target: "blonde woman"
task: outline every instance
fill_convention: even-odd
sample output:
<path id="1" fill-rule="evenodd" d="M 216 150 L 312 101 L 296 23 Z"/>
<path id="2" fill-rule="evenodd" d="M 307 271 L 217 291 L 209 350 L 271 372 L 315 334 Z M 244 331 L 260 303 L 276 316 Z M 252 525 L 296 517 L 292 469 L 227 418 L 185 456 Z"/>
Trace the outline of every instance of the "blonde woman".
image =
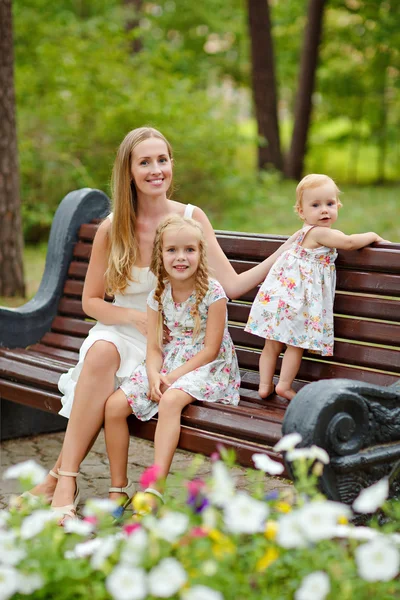
<path id="1" fill-rule="evenodd" d="M 209 264 L 228 297 L 235 298 L 254 287 L 263 280 L 284 246 L 260 264 L 240 275 L 235 272 L 220 247 L 208 218 L 200 208 L 174 201 L 168 195 L 172 183 L 173 159 L 171 146 L 160 132 L 150 127 L 141 127 L 128 133 L 119 147 L 113 169 L 112 182 L 113 213 L 100 225 L 95 237 L 83 293 L 83 308 L 88 315 L 98 321 L 82 345 L 78 364 L 60 379 L 59 387 L 64 395 L 62 414 L 69 419 L 62 450 L 52 470 L 42 484 L 30 491 L 32 495 L 43 494 L 60 514 L 71 518 L 75 516 L 79 496 L 76 480 L 80 464 L 96 438 L 104 420 L 105 405 L 107 400 L 125 377 L 129 376 L 145 357 L 147 332 L 146 300 L 149 293 L 155 286 L 156 279 L 149 269 L 157 226 L 168 216 L 181 216 L 192 217 L 202 225 L 207 246 Z M 115 484 L 129 495 L 129 483 L 125 480 Z M 115 296 L 112 304 L 103 300 L 106 290 Z"/>

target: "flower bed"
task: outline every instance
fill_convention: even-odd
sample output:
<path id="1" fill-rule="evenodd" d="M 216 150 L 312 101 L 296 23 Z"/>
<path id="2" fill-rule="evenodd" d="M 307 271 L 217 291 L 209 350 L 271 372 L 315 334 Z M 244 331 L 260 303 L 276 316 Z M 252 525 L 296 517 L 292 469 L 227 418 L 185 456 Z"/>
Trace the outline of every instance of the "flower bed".
<path id="1" fill-rule="evenodd" d="M 182 477 L 179 497 L 167 500 L 155 516 L 149 513 L 148 496 L 138 493 L 133 503 L 141 514 L 128 513 L 116 519 L 116 504 L 108 500 L 91 500 L 86 503 L 83 520 L 68 520 L 63 528 L 57 524 L 58 516 L 39 501 L 34 506 L 27 500 L 21 510 L 0 511 L 0 600 L 29 597 L 40 599 L 68 600 L 91 599 L 137 600 L 164 598 L 187 600 L 322 600 L 327 599 L 343 600 L 386 599 L 400 597 L 400 503 L 386 503 L 389 482 L 385 479 L 361 493 L 352 508 L 324 499 L 316 489 L 317 478 L 329 457 L 321 448 L 297 449 L 298 437 L 291 435 L 281 440 L 277 449 L 286 451 L 296 474 L 296 490 L 290 502 L 274 493 L 264 496 L 265 473 L 278 474 L 282 466 L 262 455 L 254 455 L 254 461 L 259 471 L 248 472 L 248 492 L 236 490 L 230 471 L 234 461 L 228 451 L 213 463 L 212 476 L 208 482 L 196 477 L 196 468 L 202 459 L 196 457 L 187 478 Z M 8 469 L 5 476 L 19 478 L 26 488 L 43 476 L 41 468 L 29 461 Z M 358 527 L 350 524 L 355 512 L 370 513 L 382 506 L 387 515 L 387 524 L 380 528 L 375 520 L 370 527 Z M 151 485 L 155 472 L 154 468 L 143 475 L 144 485 Z"/>

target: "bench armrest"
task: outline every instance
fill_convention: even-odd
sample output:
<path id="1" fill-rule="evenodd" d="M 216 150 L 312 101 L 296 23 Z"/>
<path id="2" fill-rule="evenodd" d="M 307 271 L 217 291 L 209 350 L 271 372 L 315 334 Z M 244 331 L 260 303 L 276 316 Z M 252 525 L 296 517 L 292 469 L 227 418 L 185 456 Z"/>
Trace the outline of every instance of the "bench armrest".
<path id="1" fill-rule="evenodd" d="M 290 403 L 285 415 L 282 430 L 284 434 L 298 432 L 303 437 L 299 447 L 309 447 L 314 444 L 325 449 L 330 457 L 330 464 L 325 466 L 320 482 L 321 491 L 331 499 L 351 504 L 362 489 L 371 485 L 383 477 L 388 476 L 398 463 L 400 456 L 400 380 L 388 386 L 382 386 L 360 381 L 345 379 L 321 380 L 304 386 Z M 289 462 L 286 467 L 292 477 L 293 473 Z"/>
<path id="2" fill-rule="evenodd" d="M 50 233 L 45 269 L 37 294 L 23 306 L 16 308 L 10 308 L 0 307 L 0 347 L 25 347 L 38 342 L 49 329 L 53 320 L 57 313 L 57 309 L 73 254 L 73 249 L 77 240 L 80 226 L 91 221 L 96 218 L 105 218 L 110 211 L 110 201 L 106 194 L 99 190 L 88 188 L 82 188 L 66 195 L 61 202 L 55 214 Z"/>

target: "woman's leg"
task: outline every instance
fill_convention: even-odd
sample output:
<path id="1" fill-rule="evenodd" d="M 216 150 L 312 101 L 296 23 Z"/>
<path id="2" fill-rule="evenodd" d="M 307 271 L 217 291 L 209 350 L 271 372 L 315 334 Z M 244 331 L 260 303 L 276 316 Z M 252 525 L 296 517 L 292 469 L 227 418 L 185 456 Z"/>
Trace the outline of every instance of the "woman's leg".
<path id="1" fill-rule="evenodd" d="M 128 484 L 127 471 L 128 451 L 130 438 L 127 420 L 128 416 L 132 414 L 132 410 L 123 391 L 119 389 L 107 399 L 105 410 L 105 426 L 104 426 L 106 446 L 110 465 L 111 479 L 111 486 L 116 487 L 124 487 Z M 126 494 L 115 492 L 110 492 L 110 498 L 116 500 L 127 495 Z"/>
<path id="2" fill-rule="evenodd" d="M 64 440 L 59 468 L 64 471 L 74 472 L 79 470 L 80 465 L 87 453 L 92 442 L 96 438 L 104 419 L 104 412 L 107 399 L 114 392 L 114 379 L 120 363 L 120 356 L 114 344 L 104 341 L 96 341 L 88 351 L 84 361 L 83 367 L 76 386 L 74 401 Z M 53 498 L 52 507 L 58 507 L 73 503 L 76 487 L 75 478 L 60 475 Z"/>
<path id="3" fill-rule="evenodd" d="M 281 371 L 279 381 L 276 387 L 276 393 L 281 396 L 290 400 L 294 397 L 296 393 L 292 388 L 292 384 L 299 370 L 304 349 L 302 348 L 292 346 L 288 346 L 283 357 Z"/>
<path id="4" fill-rule="evenodd" d="M 272 340 L 266 340 L 264 347 L 260 356 L 259 365 L 259 369 L 260 383 L 258 392 L 261 398 L 266 398 L 274 392 L 273 377 L 275 373 L 277 359 L 283 347 L 283 343 Z"/>
<path id="5" fill-rule="evenodd" d="M 183 408 L 194 400 L 192 396 L 181 390 L 173 389 L 165 392 L 160 399 L 157 425 L 154 440 L 155 454 L 154 463 L 160 467 L 160 478 L 165 479 L 169 472 L 173 457 L 179 441 L 181 415 Z"/>

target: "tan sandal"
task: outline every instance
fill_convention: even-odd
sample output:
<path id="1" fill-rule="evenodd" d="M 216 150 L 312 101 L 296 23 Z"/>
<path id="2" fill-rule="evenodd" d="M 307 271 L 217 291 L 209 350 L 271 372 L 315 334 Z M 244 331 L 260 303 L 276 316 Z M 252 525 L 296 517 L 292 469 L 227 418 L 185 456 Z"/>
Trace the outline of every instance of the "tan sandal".
<path id="1" fill-rule="evenodd" d="M 111 486 L 108 491 L 111 493 L 115 492 L 116 493 L 122 493 L 126 495 L 126 499 L 123 501 L 121 503 L 114 512 L 113 514 L 116 519 L 118 519 L 124 514 L 125 510 L 132 510 L 131 506 L 130 508 L 134 490 L 134 482 L 132 482 L 128 479 L 127 485 L 123 487 L 119 487 Z"/>
<path id="2" fill-rule="evenodd" d="M 54 512 L 61 516 L 58 522 L 59 525 L 63 526 L 66 518 L 71 519 L 77 519 L 77 507 L 79 503 L 80 497 L 80 491 L 78 485 L 76 481 L 76 487 L 74 496 L 73 503 L 59 507 L 55 506 L 51 507 Z M 75 472 L 65 471 L 58 469 L 58 475 L 61 476 L 73 477 L 76 478 L 79 474 L 79 472 Z"/>
<path id="3" fill-rule="evenodd" d="M 27 501 L 31 504 L 38 502 L 42 495 L 33 494 L 29 491 L 26 491 L 12 500 L 12 508 L 16 508 L 17 510 L 21 509 L 24 502 Z M 48 474 L 57 480 L 59 479 L 59 475 L 53 470 L 49 470 Z M 53 498 L 53 494 L 52 496 L 45 496 L 46 504 L 51 504 Z"/>

